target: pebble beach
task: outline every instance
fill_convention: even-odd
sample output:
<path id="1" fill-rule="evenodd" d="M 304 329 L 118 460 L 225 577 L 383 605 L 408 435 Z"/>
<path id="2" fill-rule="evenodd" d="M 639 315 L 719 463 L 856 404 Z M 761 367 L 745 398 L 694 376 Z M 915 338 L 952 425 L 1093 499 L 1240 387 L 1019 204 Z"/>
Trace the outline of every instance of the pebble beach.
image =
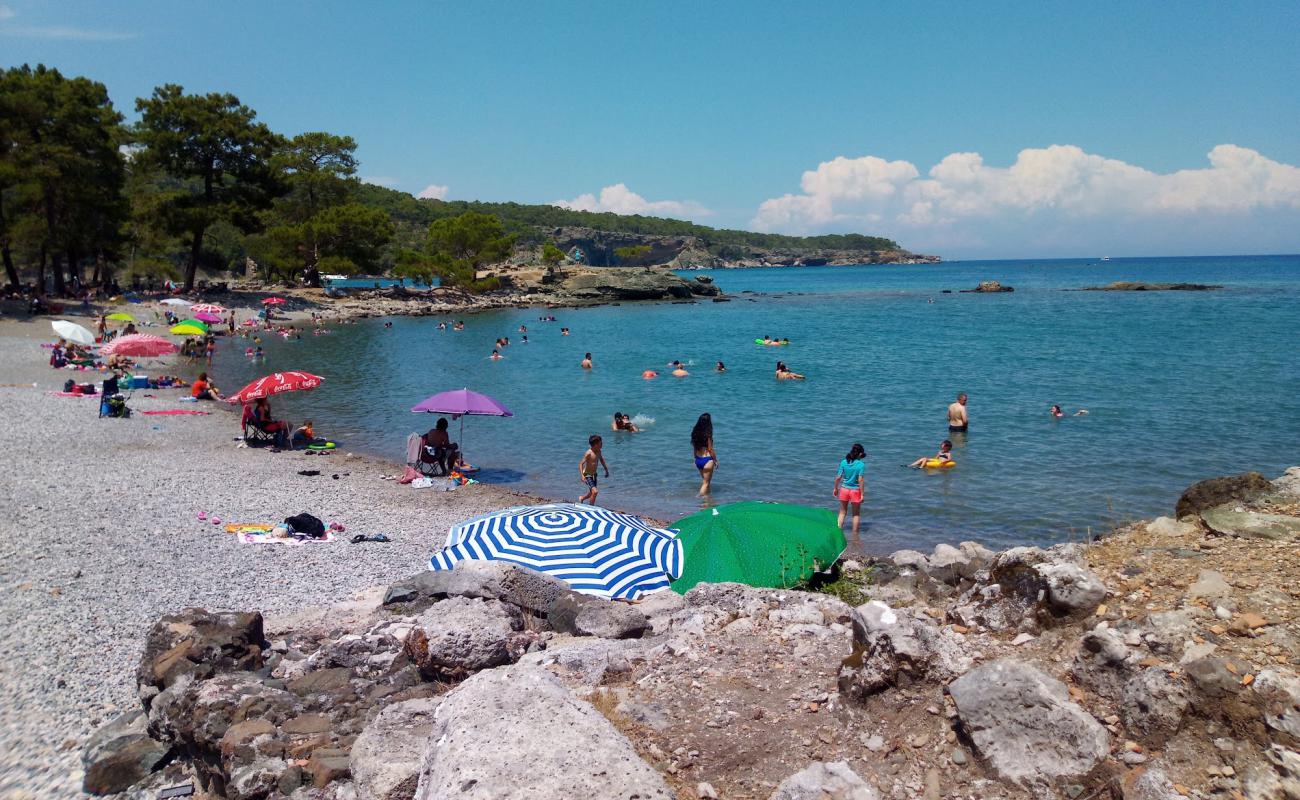
<path id="1" fill-rule="evenodd" d="M 529 499 L 485 485 L 466 486 L 454 492 L 413 490 L 382 479 L 401 467 L 344 452 L 314 457 L 239 447 L 237 416 L 222 404 L 201 404 L 207 416 L 145 416 L 139 411 L 196 407 L 179 401 L 184 389 L 136 390 L 130 400 L 131 419 L 97 419 L 97 399 L 52 396 L 66 379 L 97 380 L 100 374 L 49 369 L 41 343 L 51 340 L 48 318 L 0 321 L 0 398 L 4 446 L 0 451 L 0 617 L 6 621 L 0 643 L 7 656 L 0 670 L 0 799 L 80 797 L 80 747 L 95 727 L 136 703 L 134 673 L 146 631 L 160 615 L 196 605 L 212 610 L 257 608 L 268 614 L 298 612 L 336 604 L 419 571 L 456 521 Z M 303 511 L 346 526 L 346 534 L 331 542 L 298 546 L 241 544 L 221 527 L 197 520 L 200 510 L 228 522 L 276 522 Z M 390 543 L 349 543 L 355 533 L 389 535 Z M 320 470 L 319 476 L 299 476 L 298 470 Z"/>

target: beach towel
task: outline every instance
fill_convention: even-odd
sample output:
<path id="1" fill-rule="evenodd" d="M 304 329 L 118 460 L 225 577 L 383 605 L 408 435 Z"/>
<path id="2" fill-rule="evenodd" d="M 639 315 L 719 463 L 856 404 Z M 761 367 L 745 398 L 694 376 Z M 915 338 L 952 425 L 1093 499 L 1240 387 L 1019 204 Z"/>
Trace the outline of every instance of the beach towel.
<path id="1" fill-rule="evenodd" d="M 229 523 L 224 526 L 224 530 L 228 533 L 268 533 L 273 529 L 274 525 L 270 523 Z"/>
<path id="2" fill-rule="evenodd" d="M 170 409 L 166 410 L 149 410 L 139 412 L 144 415 L 158 415 L 162 416 L 171 415 L 207 415 L 212 413 L 208 411 L 181 409 Z"/>
<path id="3" fill-rule="evenodd" d="M 273 544 L 300 545 L 309 543 L 328 542 L 334 541 L 336 535 L 331 531 L 326 531 L 322 537 L 314 538 L 276 537 L 269 532 L 250 532 L 238 533 L 238 540 L 244 544 Z"/>
<path id="4" fill-rule="evenodd" d="M 408 437 L 406 445 L 406 464 L 413 464 L 419 461 L 421 456 L 422 436 L 417 433 L 411 433 Z"/>
<path id="5" fill-rule="evenodd" d="M 94 397 L 98 396 L 98 392 L 83 393 L 69 392 L 64 392 L 61 391 L 57 392 L 47 392 L 48 395 L 62 397 Z"/>

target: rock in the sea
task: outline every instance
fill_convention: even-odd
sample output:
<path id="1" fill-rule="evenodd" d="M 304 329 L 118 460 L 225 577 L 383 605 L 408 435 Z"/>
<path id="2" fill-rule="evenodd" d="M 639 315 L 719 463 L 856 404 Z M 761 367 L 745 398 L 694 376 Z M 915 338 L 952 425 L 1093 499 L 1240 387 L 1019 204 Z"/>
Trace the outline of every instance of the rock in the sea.
<path id="1" fill-rule="evenodd" d="M 1109 753 L 1109 736 L 1104 727 L 1082 708 L 1070 700 L 1065 685 L 1028 664 L 1004 658 L 976 668 L 949 684 L 947 690 L 955 703 L 960 726 L 973 743 L 977 754 L 1004 780 L 1038 791 L 1064 779 L 1078 779 L 1088 774 Z"/>
<path id="2" fill-rule="evenodd" d="M 990 293 L 1013 292 L 1015 288 L 1008 286 L 1003 286 L 999 281 L 993 280 L 980 282 L 975 289 L 965 290 L 960 290 L 964 293 Z"/>
<path id="3" fill-rule="evenodd" d="M 122 715 L 100 728 L 92 735 L 83 749 L 82 760 L 84 770 L 83 790 L 90 794 L 110 794 L 122 792 L 145 778 L 165 763 L 171 748 L 149 736 L 147 732 L 147 720 L 143 711 L 137 710 Z"/>
<path id="4" fill-rule="evenodd" d="M 1164 669 L 1150 667 L 1141 670 L 1124 685 L 1123 692 L 1123 701 L 1120 708 L 1126 727 L 1137 736 L 1142 743 L 1152 747 L 1161 747 L 1177 732 L 1190 700 L 1189 693 L 1185 685 L 1179 680 L 1170 676 Z"/>
<path id="5" fill-rule="evenodd" d="M 879 795 L 873 787 L 852 770 L 847 761 L 833 762 L 817 762 L 784 779 L 768 800 L 878 800 Z"/>
<path id="6" fill-rule="evenodd" d="M 620 602 L 581 595 L 577 593 L 569 593 L 556 600 L 548 609 L 548 621 L 554 630 L 564 633 L 613 639 L 640 638 L 651 626 L 645 615 L 636 607 Z"/>
<path id="7" fill-rule="evenodd" d="M 422 760 L 433 726 L 433 718 L 440 701 L 436 697 L 397 702 L 387 707 L 365 727 L 354 743 L 350 753 L 351 776 L 360 796 L 369 800 L 410 800 L 415 796 Z"/>
<path id="8" fill-rule="evenodd" d="M 264 640 L 262 615 L 255 613 L 210 613 L 203 609 L 191 608 L 178 614 L 162 616 L 150 629 L 136 676 L 139 687 L 167 688 L 183 675 L 192 675 L 201 679 L 217 674 L 260 669 L 263 663 L 263 652 L 270 645 Z"/>
<path id="9" fill-rule="evenodd" d="M 1300 541 L 1300 518 L 1285 515 L 1235 510 L 1230 504 L 1201 511 L 1201 519 L 1210 530 L 1218 534 L 1242 537 L 1283 541 Z"/>
<path id="10" fill-rule="evenodd" d="M 505 797 L 526 797 L 532 800 L 569 800 L 573 798 L 630 798 L 667 800 L 674 796 L 658 772 L 640 758 L 625 737 L 591 705 L 574 697 L 558 679 L 542 668 L 515 666 L 478 673 L 444 696 L 435 714 L 416 794 L 418 800 L 492 800 Z"/>
<path id="11" fill-rule="evenodd" d="M 1248 500 L 1273 488 L 1273 484 L 1259 472 L 1249 472 L 1241 475 L 1208 479 L 1194 484 L 1183 492 L 1175 507 L 1175 518 L 1180 519 L 1229 502 Z"/>
<path id="12" fill-rule="evenodd" d="M 495 600 L 454 597 L 435 604 L 422 614 L 405 642 L 406 653 L 425 678 L 446 680 L 459 679 L 481 670 L 512 663 L 536 640 L 536 635 L 523 631 L 522 619 L 517 607 Z"/>
<path id="13" fill-rule="evenodd" d="M 840 691 L 851 697 L 862 698 L 878 693 L 903 681 L 914 681 L 926 677 L 938 680 L 946 680 L 968 669 L 972 663 L 964 644 L 956 635 L 923 619 L 907 609 L 894 609 L 879 601 L 871 601 L 852 611 L 853 651 L 842 663 L 838 679 Z"/>

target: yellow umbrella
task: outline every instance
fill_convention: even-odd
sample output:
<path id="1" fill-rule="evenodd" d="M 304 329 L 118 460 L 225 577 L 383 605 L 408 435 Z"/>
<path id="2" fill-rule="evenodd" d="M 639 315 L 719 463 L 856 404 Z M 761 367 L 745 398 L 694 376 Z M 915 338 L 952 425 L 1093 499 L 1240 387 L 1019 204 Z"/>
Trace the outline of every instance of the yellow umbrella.
<path id="1" fill-rule="evenodd" d="M 205 329 L 188 322 L 183 322 L 170 328 L 170 333 L 175 335 L 196 336 L 201 336 L 207 333 Z"/>
<path id="2" fill-rule="evenodd" d="M 106 319 L 109 320 L 135 322 L 135 318 L 130 314 L 123 312 L 119 312 L 107 315 Z"/>

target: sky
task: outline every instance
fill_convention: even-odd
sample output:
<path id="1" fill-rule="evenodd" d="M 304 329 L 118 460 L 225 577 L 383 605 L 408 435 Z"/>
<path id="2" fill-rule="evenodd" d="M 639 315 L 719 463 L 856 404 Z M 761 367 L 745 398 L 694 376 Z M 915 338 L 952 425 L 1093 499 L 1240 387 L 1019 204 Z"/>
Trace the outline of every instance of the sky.
<path id="1" fill-rule="evenodd" d="M 856 232 L 891 237 L 910 249 L 951 258 L 1023 258 L 1300 252 L 1300 2 L 1063 3 L 681 2 L 254 2 L 187 3 L 0 0 L 0 66 L 42 63 L 104 82 L 119 109 L 133 120 L 135 100 L 164 83 L 179 83 L 189 92 L 233 92 L 281 134 L 321 130 L 355 137 L 364 180 L 429 197 L 559 204 L 574 208 L 688 218 L 707 225 L 798 234 Z"/>

